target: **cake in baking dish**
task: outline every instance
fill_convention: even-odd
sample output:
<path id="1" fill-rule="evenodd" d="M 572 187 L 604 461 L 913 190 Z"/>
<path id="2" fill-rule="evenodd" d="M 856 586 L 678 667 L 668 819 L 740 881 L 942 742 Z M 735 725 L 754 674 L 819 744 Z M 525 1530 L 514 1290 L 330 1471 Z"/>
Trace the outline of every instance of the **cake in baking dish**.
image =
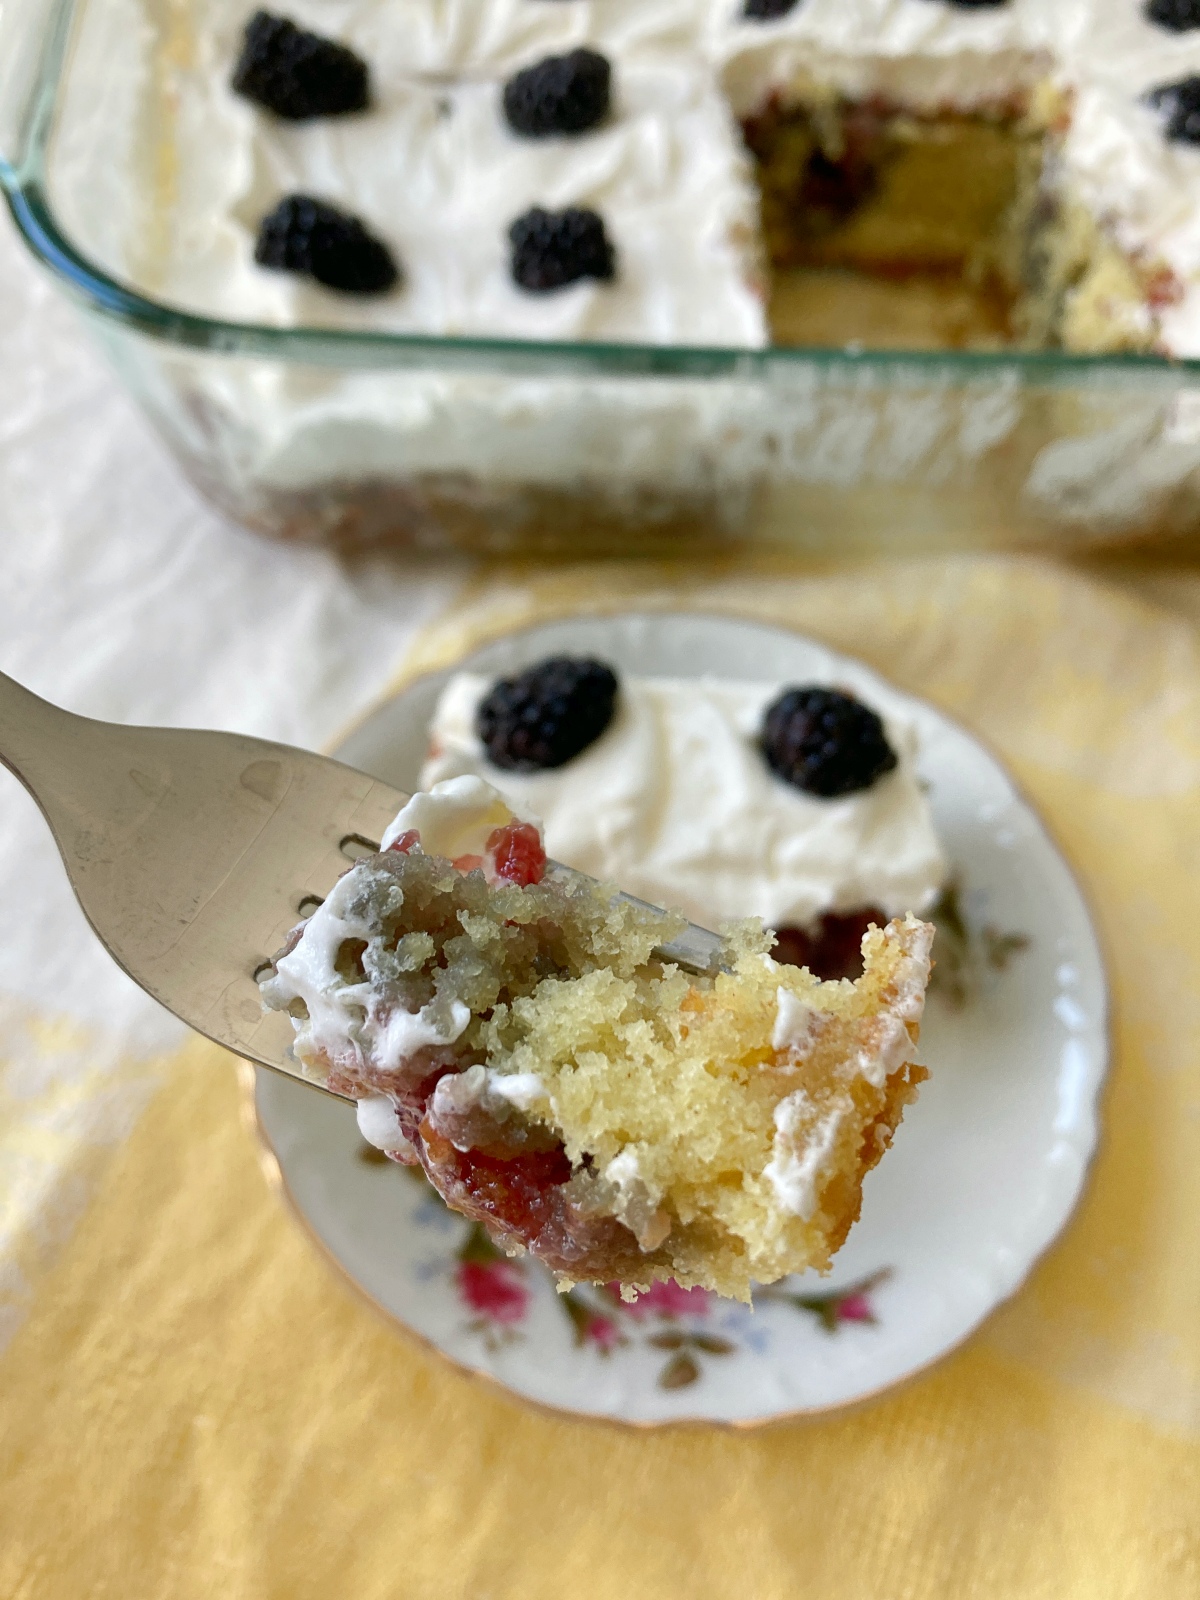
<path id="1" fill-rule="evenodd" d="M 756 924 L 730 931 L 725 947 L 727 970 L 705 977 L 682 971 L 654 954 L 681 931 L 682 917 L 627 901 L 589 881 L 546 874 L 540 831 L 477 777 L 454 778 L 414 797 L 387 831 L 380 852 L 355 864 L 292 939 L 262 987 L 267 1005 L 291 1012 L 304 1068 L 357 1102 L 365 1138 L 400 1161 L 419 1164 L 452 1208 L 485 1224 L 504 1249 L 533 1253 L 567 1284 L 585 1279 L 639 1290 L 664 1277 L 748 1300 L 751 1285 L 810 1268 L 825 1269 L 859 1213 L 863 1176 L 881 1157 L 926 1071 L 912 1060 L 930 965 L 931 927 L 911 917 L 868 932 L 859 981 L 820 982 L 808 971 L 774 962 Z"/>
<path id="2" fill-rule="evenodd" d="M 435 334 L 750 346 L 773 342 L 1053 347 L 1200 354 L 1200 7 L 1195 0 L 360 0 L 287 0 L 287 15 L 214 0 L 172 54 L 170 93 L 183 121 L 206 136 L 179 144 L 171 193 L 184 218 L 167 272 L 174 296 L 218 313 L 281 323 L 324 322 Z"/>

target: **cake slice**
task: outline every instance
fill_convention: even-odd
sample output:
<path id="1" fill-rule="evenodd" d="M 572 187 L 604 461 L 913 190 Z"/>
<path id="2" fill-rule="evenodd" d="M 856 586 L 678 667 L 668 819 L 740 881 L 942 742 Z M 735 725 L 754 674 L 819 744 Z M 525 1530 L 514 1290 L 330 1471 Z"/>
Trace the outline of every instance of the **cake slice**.
<path id="1" fill-rule="evenodd" d="M 711 928 L 752 915 L 776 933 L 775 958 L 807 966 L 820 978 L 856 977 L 861 970 L 860 945 L 865 928 L 911 912 L 929 914 L 947 883 L 949 868 L 921 773 L 919 728 L 897 695 L 869 703 L 841 684 L 834 662 L 825 678 L 787 681 L 641 676 L 592 657 L 555 655 L 503 677 L 458 671 L 449 677 L 434 709 L 419 787 L 470 773 L 495 786 L 513 804 L 542 818 L 547 853 L 570 866 Z"/>
<path id="2" fill-rule="evenodd" d="M 363 1136 L 401 1162 L 419 1164 L 452 1208 L 484 1224 L 504 1250 L 531 1252 L 568 1284 L 586 1279 L 638 1290 L 667 1277 L 747 1300 L 753 1283 L 828 1265 L 860 1211 L 862 1178 L 879 1160 L 926 1070 L 912 1060 L 929 972 L 932 927 L 910 916 L 866 933 L 862 978 L 821 983 L 805 969 L 775 963 L 757 923 L 740 925 L 726 939 L 727 970 L 704 978 L 663 963 L 654 952 L 683 929 L 682 917 L 629 902 L 590 881 L 546 873 L 539 830 L 477 777 L 461 777 L 414 797 L 385 835 L 381 852 L 357 862 L 291 940 L 263 985 L 265 1003 L 294 1017 L 297 1053 L 308 1072 L 357 1100 Z"/>

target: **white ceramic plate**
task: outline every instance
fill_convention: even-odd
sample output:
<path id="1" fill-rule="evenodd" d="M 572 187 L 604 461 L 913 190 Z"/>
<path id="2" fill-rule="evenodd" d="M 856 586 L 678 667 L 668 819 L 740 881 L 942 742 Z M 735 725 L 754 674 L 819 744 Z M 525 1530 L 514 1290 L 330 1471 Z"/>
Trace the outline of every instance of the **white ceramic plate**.
<path id="1" fill-rule="evenodd" d="M 954 1348 L 1015 1288 L 1062 1228 L 1077 1201 L 1096 1138 L 1096 1102 L 1108 1060 L 1106 983 L 1099 948 L 1079 889 L 1041 824 L 992 754 L 938 711 L 895 690 L 865 668 L 789 631 L 730 619 L 696 615 L 631 614 L 551 623 L 486 645 L 466 661 L 476 671 L 505 674 L 553 652 L 595 653 L 628 673 L 803 681 L 831 673 L 876 706 L 901 708 L 917 720 L 922 768 L 942 840 L 960 877 L 974 976 L 965 1002 L 933 993 L 927 1008 L 920 1052 L 932 1071 L 885 1161 L 866 1181 L 863 1212 L 829 1278 L 792 1279 L 756 1296 L 756 1310 L 664 1285 L 629 1308 L 603 1290 L 580 1288 L 563 1298 L 537 1264 L 497 1258 L 480 1232 L 446 1210 L 420 1177 L 369 1157 L 349 1108 L 286 1078 L 260 1071 L 255 1090 L 260 1129 L 297 1214 L 344 1271 L 384 1312 L 458 1363 L 545 1407 L 640 1425 L 692 1420 L 748 1425 L 854 1403 L 910 1376 Z M 339 757 L 405 790 L 415 787 L 433 706 L 448 673 L 420 678 L 363 722 L 338 749 Z"/>

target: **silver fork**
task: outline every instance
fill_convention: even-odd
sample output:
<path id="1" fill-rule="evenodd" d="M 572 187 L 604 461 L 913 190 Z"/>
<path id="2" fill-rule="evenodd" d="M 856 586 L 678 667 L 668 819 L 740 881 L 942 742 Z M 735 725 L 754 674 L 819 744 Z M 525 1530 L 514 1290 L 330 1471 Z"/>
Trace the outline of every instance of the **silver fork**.
<path id="1" fill-rule="evenodd" d="M 128 726 L 88 719 L 55 707 L 0 673 L 0 759 L 30 791 L 51 828 L 75 893 L 95 934 L 130 978 L 189 1026 L 241 1057 L 308 1082 L 292 1053 L 293 1030 L 286 1014 L 263 1011 L 257 982 L 292 928 L 316 907 L 353 860 L 376 850 L 383 831 L 409 796 L 331 758 L 265 740 L 224 732 Z M 719 936 L 690 924 L 680 938 L 659 948 L 658 955 L 692 971 L 711 974 L 720 964 Z M 571 870 L 551 862 L 555 874 Z"/>

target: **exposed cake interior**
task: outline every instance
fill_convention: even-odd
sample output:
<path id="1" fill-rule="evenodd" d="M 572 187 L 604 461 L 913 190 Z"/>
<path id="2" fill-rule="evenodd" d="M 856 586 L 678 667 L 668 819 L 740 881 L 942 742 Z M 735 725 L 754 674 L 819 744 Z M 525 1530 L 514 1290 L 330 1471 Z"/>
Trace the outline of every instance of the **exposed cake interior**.
<path id="1" fill-rule="evenodd" d="M 1151 349 L 1155 338 L 1151 307 L 1169 289 L 1154 261 L 1135 262 L 1108 240 L 1090 214 L 1065 191 L 1057 175 L 1057 147 L 1070 119 L 1069 99 L 1048 82 L 1039 91 L 970 111 L 908 108 L 876 98 L 858 102 L 828 94 L 787 102 L 774 95 L 742 122 L 745 141 L 755 161 L 761 196 L 764 245 L 770 267 L 769 322 L 774 343 L 800 345 L 844 344 L 850 338 L 869 348 L 999 348 L 1011 345 L 1090 352 Z"/>
<path id="2" fill-rule="evenodd" d="M 728 972 L 701 978 L 656 958 L 655 950 L 680 932 L 682 918 L 634 905 L 585 880 L 541 876 L 534 828 L 515 818 L 493 826 L 501 800 L 477 778 L 459 778 L 439 787 L 451 804 L 485 814 L 486 833 L 455 861 L 423 851 L 414 812 L 400 814 L 382 852 L 355 864 L 296 937 L 263 987 L 267 1005 L 291 1011 L 304 1067 L 359 1102 L 363 1134 L 401 1161 L 418 1162 L 453 1208 L 485 1223 L 504 1249 L 530 1251 L 567 1281 L 590 1280 L 639 1289 L 662 1277 L 748 1299 L 751 1285 L 815 1267 L 824 1270 L 860 1212 L 862 1177 L 880 1158 L 926 1070 L 911 1061 L 928 977 L 932 928 L 911 917 L 866 934 L 861 979 L 828 983 L 770 958 L 767 937 L 750 924 L 727 939 Z M 414 801 L 434 817 L 437 792 Z"/>

